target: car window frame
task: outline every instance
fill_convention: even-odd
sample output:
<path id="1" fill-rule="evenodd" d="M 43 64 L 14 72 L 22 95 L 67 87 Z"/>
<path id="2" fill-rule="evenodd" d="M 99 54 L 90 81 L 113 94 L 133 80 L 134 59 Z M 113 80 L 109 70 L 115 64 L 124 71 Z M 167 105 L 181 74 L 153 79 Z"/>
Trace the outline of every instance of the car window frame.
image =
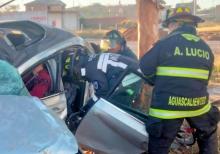
<path id="1" fill-rule="evenodd" d="M 58 78 L 58 77 L 61 72 L 59 71 L 62 71 L 58 69 L 60 69 L 59 66 L 60 65 L 57 59 L 58 57 L 60 60 L 60 55 L 63 51 L 62 50 L 58 52 L 57 53 L 50 56 L 46 58 L 44 58 L 40 60 L 36 63 L 31 66 L 27 69 L 21 74 L 22 78 L 26 73 L 28 73 L 34 69 L 34 68 L 40 64 L 45 64 L 47 67 L 49 64 L 49 67 L 51 67 L 50 65 L 48 61 L 52 59 L 54 59 L 56 63 L 57 70 L 56 71 L 56 76 L 55 80 L 53 76 L 51 76 L 51 73 L 50 75 L 49 70 L 47 70 L 49 74 L 52 81 L 61 81 Z M 55 89 L 53 93 L 44 97 L 43 97 L 39 99 L 44 99 L 52 97 L 54 95 L 64 92 L 64 91 L 62 88 L 61 90 L 60 83 L 56 82 L 54 86 L 54 90 Z"/>
<path id="2" fill-rule="evenodd" d="M 74 106 L 77 108 L 73 110 L 76 112 L 78 112 L 81 108 L 82 107 L 87 104 L 88 100 L 90 99 L 89 94 L 90 93 L 89 90 L 89 83 L 86 81 L 80 80 L 78 81 L 79 83 L 77 84 L 82 85 L 84 85 L 84 87 L 80 87 L 84 89 L 81 89 L 81 97 L 77 97 L 76 99 L 77 99 L 76 101 L 78 106 Z M 90 50 L 90 48 L 91 47 L 87 46 L 91 44 L 86 44 L 85 46 L 79 45 L 74 45 L 68 48 L 64 49 L 63 54 L 62 52 L 62 57 L 63 57 L 67 55 L 75 56 L 74 55 L 73 53 L 75 53 L 77 49 L 81 48 L 85 50 L 89 54 L 87 55 L 95 54 L 94 51 L 95 50 Z M 62 65 L 64 64 L 66 59 L 64 59 L 62 58 Z M 61 73 L 63 73 L 64 69 L 65 69 L 63 65 L 63 67 Z M 72 56 L 70 59 L 71 60 L 73 60 Z M 68 52 L 70 53 L 67 53 Z M 64 84 L 64 81 L 63 82 Z"/>
<path id="3" fill-rule="evenodd" d="M 141 72 L 138 71 L 140 70 L 136 70 L 128 68 L 118 77 L 118 78 L 114 86 L 113 85 L 107 94 L 105 98 L 108 99 L 109 99 L 118 86 L 122 83 L 122 81 L 124 78 L 126 76 L 131 73 L 132 73 L 138 76 L 143 80 L 144 80 L 146 84 L 147 80 Z"/>
<path id="4" fill-rule="evenodd" d="M 104 99 L 111 103 L 111 104 L 115 105 L 121 109 L 129 114 L 130 114 L 135 117 L 142 121 L 144 121 L 148 118 L 148 114 L 137 110 L 128 106 L 126 106 L 120 103 L 113 102 L 113 100 L 111 100 L 111 98 L 118 86 L 119 87 L 121 83 L 122 85 L 122 80 L 128 75 L 132 73 L 136 75 L 141 78 L 144 82 L 145 85 L 147 83 L 147 79 L 144 76 L 139 70 L 134 70 L 129 68 L 127 69 L 126 69 L 118 79 L 116 83 L 111 89 L 107 95 Z"/>

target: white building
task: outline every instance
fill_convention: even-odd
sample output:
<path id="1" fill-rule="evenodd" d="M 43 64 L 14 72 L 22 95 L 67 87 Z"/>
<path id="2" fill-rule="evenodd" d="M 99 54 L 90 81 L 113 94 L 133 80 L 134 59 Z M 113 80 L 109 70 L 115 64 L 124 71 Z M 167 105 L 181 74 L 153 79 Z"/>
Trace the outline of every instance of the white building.
<path id="1" fill-rule="evenodd" d="M 70 10 L 65 9 L 65 5 L 62 1 L 58 0 L 35 0 L 33 1 L 25 4 L 25 11 L 23 12 L 11 12 L 0 14 L 0 20 L 31 20 L 36 22 L 53 26 L 58 28 L 62 28 L 68 30 L 72 30 L 74 31 L 79 29 L 80 25 L 80 21 L 79 19 L 80 17 L 78 12 Z"/>

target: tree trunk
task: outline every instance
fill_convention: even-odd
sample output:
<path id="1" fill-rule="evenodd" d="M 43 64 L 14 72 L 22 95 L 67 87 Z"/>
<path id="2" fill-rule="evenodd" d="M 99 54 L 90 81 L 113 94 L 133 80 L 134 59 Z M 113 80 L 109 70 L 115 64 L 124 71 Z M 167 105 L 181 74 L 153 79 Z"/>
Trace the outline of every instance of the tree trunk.
<path id="1" fill-rule="evenodd" d="M 158 28 L 159 14 L 159 10 L 155 2 L 152 1 L 154 0 L 136 0 L 137 4 L 138 14 L 138 57 L 140 58 L 148 51 L 158 38 Z"/>

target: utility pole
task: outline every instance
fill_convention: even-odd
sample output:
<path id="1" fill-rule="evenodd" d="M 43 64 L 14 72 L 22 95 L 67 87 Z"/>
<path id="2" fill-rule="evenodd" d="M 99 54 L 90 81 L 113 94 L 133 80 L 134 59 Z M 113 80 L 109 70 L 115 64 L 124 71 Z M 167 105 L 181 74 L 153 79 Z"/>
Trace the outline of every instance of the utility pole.
<path id="1" fill-rule="evenodd" d="M 140 59 L 152 46 L 157 40 L 158 39 L 159 23 L 159 8 L 157 4 L 157 0 L 136 0 L 137 5 L 138 17 L 138 52 L 137 54 Z M 149 109 L 151 97 L 150 96 L 151 91 L 151 87 L 150 87 L 146 85 L 143 88 L 143 89 L 138 100 L 137 99 L 137 104 L 141 104 L 142 107 L 148 110 Z"/>
<path id="2" fill-rule="evenodd" d="M 193 15 L 196 15 L 197 11 L 197 0 L 193 0 Z"/>
<path id="3" fill-rule="evenodd" d="M 137 4 L 138 14 L 138 52 L 137 54 L 140 59 L 150 48 L 155 42 L 158 38 L 159 20 L 159 9 L 156 0 L 136 0 Z"/>

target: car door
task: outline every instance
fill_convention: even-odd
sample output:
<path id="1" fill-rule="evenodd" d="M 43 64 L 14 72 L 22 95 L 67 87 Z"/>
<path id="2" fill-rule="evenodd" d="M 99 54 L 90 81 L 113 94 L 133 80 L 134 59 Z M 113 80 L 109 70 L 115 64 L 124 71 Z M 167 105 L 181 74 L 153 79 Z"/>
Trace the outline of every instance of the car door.
<path id="1" fill-rule="evenodd" d="M 122 153 L 128 154 L 141 153 L 147 151 L 148 138 L 148 134 L 145 129 L 145 125 L 144 121 L 147 117 L 145 109 L 141 108 L 141 103 L 137 103 L 137 101 L 144 84 L 144 81 L 141 76 L 131 72 L 127 72 L 121 79 L 119 83 L 110 94 L 107 98 L 101 98 L 97 100 L 95 104 L 86 115 L 81 122 L 76 131 L 76 137 L 79 144 L 94 151 L 102 153 Z"/>
<path id="2" fill-rule="evenodd" d="M 48 60 L 47 61 L 47 65 L 48 71 L 51 77 L 52 81 L 52 86 L 49 95 L 41 99 L 46 105 L 58 114 L 61 119 L 63 119 L 66 117 L 67 113 L 67 103 L 66 99 L 65 92 L 62 80 L 62 53 Z"/>
<path id="3" fill-rule="evenodd" d="M 44 68 L 48 71 L 51 81 L 51 85 L 49 90 L 45 97 L 41 98 L 41 100 L 50 108 L 58 114 L 61 119 L 63 119 L 65 118 L 67 113 L 66 104 L 66 100 L 65 93 L 61 77 L 62 65 L 62 52 L 58 53 L 58 54 L 43 60 L 39 60 L 36 64 L 32 65 L 32 67 L 27 69 L 22 75 L 23 81 L 25 77 L 26 76 L 32 72 L 33 68 L 39 65 L 39 64 L 43 64 L 46 68 Z M 25 80 L 25 84 L 27 87 L 27 83 Z"/>

